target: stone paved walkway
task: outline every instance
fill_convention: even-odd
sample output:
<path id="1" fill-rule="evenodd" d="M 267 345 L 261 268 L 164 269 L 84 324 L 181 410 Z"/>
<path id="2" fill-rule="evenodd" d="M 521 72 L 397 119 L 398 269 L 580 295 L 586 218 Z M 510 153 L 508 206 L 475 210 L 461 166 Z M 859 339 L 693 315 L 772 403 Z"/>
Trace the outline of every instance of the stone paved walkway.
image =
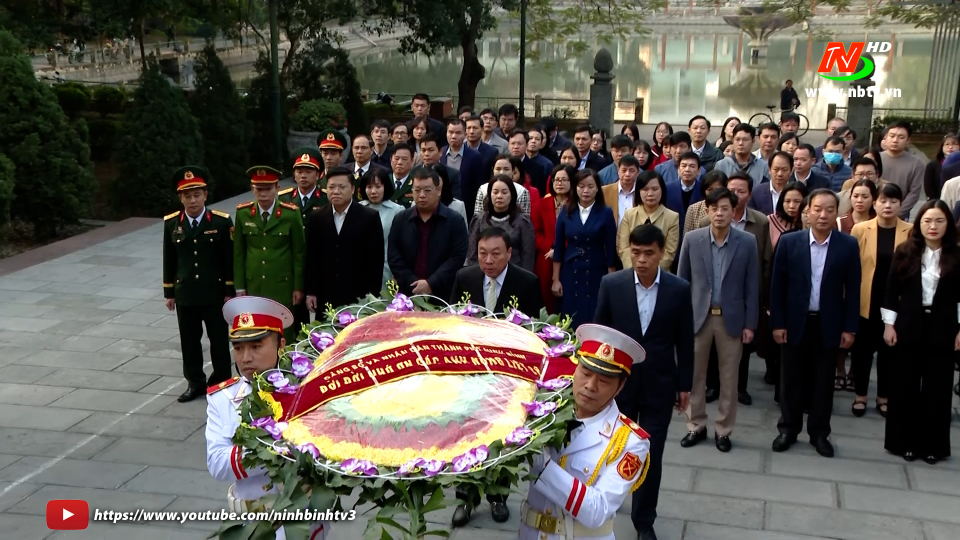
<path id="1" fill-rule="evenodd" d="M 227 485 L 214 482 L 206 472 L 204 438 L 205 402 L 178 404 L 174 398 L 184 389 L 175 316 L 163 307 L 161 287 L 161 223 L 0 277 L 0 539 L 201 539 L 218 527 L 209 523 L 131 525 L 95 523 L 86 531 L 54 532 L 45 528 L 45 504 L 52 499 L 86 499 L 92 509 L 206 510 L 223 508 Z M 872 408 L 864 418 L 851 417 L 849 393 L 836 399 L 833 438 L 838 457 L 831 460 L 820 458 L 804 440 L 784 455 L 770 452 L 778 412 L 758 371 L 749 382 L 756 404 L 740 408 L 732 453 L 720 454 L 710 443 L 683 450 L 678 443 L 686 428 L 679 416 L 672 426 L 666 453 L 657 532 L 662 540 L 811 540 L 817 538 L 860 540 L 947 540 L 960 538 L 960 439 L 960 414 L 952 430 L 954 458 L 932 467 L 920 462 L 909 464 L 884 452 L 882 445 L 884 422 Z M 515 537 L 520 496 L 510 498 L 513 519 L 503 525 L 493 523 L 484 505 L 469 529 L 455 533 L 453 539 L 499 540 Z M 337 524 L 332 537 L 337 540 L 359 540 L 364 522 Z M 635 539 L 626 507 L 617 518 L 617 538 Z M 433 516 L 438 523 L 449 524 L 452 507 Z M 228 211 L 235 200 L 213 206 Z"/>

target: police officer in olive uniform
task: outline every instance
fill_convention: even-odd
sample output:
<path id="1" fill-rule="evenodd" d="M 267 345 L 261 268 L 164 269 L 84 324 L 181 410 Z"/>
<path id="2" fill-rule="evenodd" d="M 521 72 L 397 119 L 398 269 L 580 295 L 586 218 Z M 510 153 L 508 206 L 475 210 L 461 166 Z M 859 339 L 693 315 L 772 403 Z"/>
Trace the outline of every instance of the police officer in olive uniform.
<path id="1" fill-rule="evenodd" d="M 204 395 L 205 387 L 230 379 L 231 365 L 226 324 L 221 315 L 222 305 L 234 295 L 233 264 L 233 222 L 228 214 L 205 208 L 208 172 L 201 167 L 187 166 L 174 172 L 173 182 L 184 209 L 167 215 L 164 219 L 163 250 L 163 288 L 166 307 L 171 311 L 176 309 L 183 361 L 183 374 L 188 383 L 188 389 L 178 398 L 178 402 L 187 402 Z M 204 325 L 210 342 L 210 352 L 213 370 L 209 379 L 205 379 L 201 341 Z"/>
<path id="2" fill-rule="evenodd" d="M 279 201 L 297 205 L 301 212 L 302 221 L 305 225 L 309 216 L 327 204 L 328 199 L 324 188 L 318 186 L 318 181 L 321 175 L 325 175 L 321 164 L 322 158 L 319 149 L 314 147 L 301 147 L 294 152 L 293 175 L 297 186 L 278 191 Z M 310 323 L 310 313 L 304 300 L 299 303 L 293 306 L 294 328 L 299 329 L 301 325 Z"/>
<path id="3" fill-rule="evenodd" d="M 251 177 L 251 184 L 256 200 L 238 205 L 235 221 L 236 227 L 234 242 L 234 279 L 238 297 L 248 294 L 268 298 L 278 302 L 290 309 L 303 301 L 305 249 L 304 230 L 299 206 L 278 200 L 278 183 L 282 172 L 266 166 L 255 166 L 246 171 Z M 292 343 L 302 329 L 292 324 L 284 333 L 286 339 Z"/>
<path id="4" fill-rule="evenodd" d="M 320 133 L 317 140 L 317 145 L 320 151 L 322 160 L 324 165 L 324 172 L 321 176 L 320 184 L 324 189 L 326 185 L 325 172 L 335 167 L 340 166 L 343 154 L 347 144 L 347 139 L 340 131 L 329 129 Z M 324 205 L 328 201 L 324 197 Z"/>

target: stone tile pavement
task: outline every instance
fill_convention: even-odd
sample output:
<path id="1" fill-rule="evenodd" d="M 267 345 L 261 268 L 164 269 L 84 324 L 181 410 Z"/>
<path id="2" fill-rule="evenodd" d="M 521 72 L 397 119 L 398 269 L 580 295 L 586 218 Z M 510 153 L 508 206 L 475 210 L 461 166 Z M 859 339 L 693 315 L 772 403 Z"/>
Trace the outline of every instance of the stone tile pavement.
<path id="1" fill-rule="evenodd" d="M 161 286 L 161 223 L 156 224 L 0 277 L 0 510 L 0 539 L 201 539 L 218 525 L 204 522 L 135 524 L 94 523 L 85 531 L 54 532 L 45 527 L 45 504 L 52 499 L 84 499 L 98 509 L 206 510 L 223 508 L 227 485 L 214 482 L 206 472 L 204 442 L 205 402 L 177 404 L 175 398 L 183 389 L 175 315 L 163 307 Z M 786 454 L 773 454 L 770 449 L 778 413 L 755 360 L 750 386 L 756 404 L 741 408 L 731 454 L 720 454 L 710 443 L 683 450 L 678 443 L 686 428 L 680 416 L 672 425 L 666 453 L 657 532 L 663 540 L 811 540 L 821 538 L 852 540 L 944 540 L 960 538 L 960 461 L 957 457 L 932 467 L 920 462 L 909 464 L 883 451 L 883 420 L 872 408 L 863 419 L 849 414 L 850 394 L 836 398 L 833 440 L 838 454 L 834 460 L 820 458 L 803 440 Z M 458 539 L 499 540 L 515 537 L 520 494 L 510 498 L 513 517 L 507 524 L 495 524 L 482 506 L 470 527 L 451 536 Z M 365 519 L 337 525 L 331 537 L 338 540 L 360 539 Z M 622 539 L 634 539 L 627 503 L 616 519 L 616 535 Z M 951 432 L 955 456 L 960 455 L 960 414 Z M 438 523 L 448 525 L 452 507 L 431 516 Z M 213 206 L 229 211 L 236 200 Z"/>

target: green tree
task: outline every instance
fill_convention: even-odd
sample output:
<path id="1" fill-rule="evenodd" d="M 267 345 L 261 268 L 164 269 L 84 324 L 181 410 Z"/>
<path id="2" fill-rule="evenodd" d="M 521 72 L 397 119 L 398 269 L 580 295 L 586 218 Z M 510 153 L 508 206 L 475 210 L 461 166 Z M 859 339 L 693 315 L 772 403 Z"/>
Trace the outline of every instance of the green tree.
<path id="1" fill-rule="evenodd" d="M 245 173 L 248 166 L 248 149 L 251 131 L 246 115 L 246 110 L 228 70 L 216 53 L 213 45 L 206 45 L 195 65 L 196 81 L 196 90 L 190 98 L 190 106 L 197 120 L 204 143 L 204 162 L 214 181 L 218 200 L 238 194 L 248 189 L 249 181 Z"/>
<path id="2" fill-rule="evenodd" d="M 133 94 L 133 103 L 124 114 L 122 137 L 120 144 L 120 174 L 113 183 L 111 191 L 111 202 L 114 209 L 122 213 L 143 216 L 160 216 L 180 206 L 171 181 L 171 175 L 178 168 L 185 165 L 203 165 L 203 142 L 197 121 L 191 113 L 187 100 L 180 89 L 170 85 L 160 72 L 156 61 L 149 61 L 139 80 L 139 85 Z"/>
<path id="3" fill-rule="evenodd" d="M 0 225 L 6 225 L 9 221 L 11 203 L 15 197 L 14 192 L 16 182 L 15 167 L 14 163 L 0 152 Z"/>
<path id="4" fill-rule="evenodd" d="M 87 213 L 96 191 L 96 184 L 91 170 L 90 151 L 85 139 L 87 126 L 82 121 L 73 127 L 49 88 L 36 79 L 30 61 L 23 52 L 20 44 L 9 31 L 0 31 L 0 98 L 0 153 L 5 154 L 15 167 L 16 181 L 14 192 L 17 202 L 11 209 L 11 217 L 35 224 L 35 234 L 39 237 L 55 236 L 59 225 L 76 222 Z"/>
<path id="5" fill-rule="evenodd" d="M 287 98 L 287 92 L 282 79 L 280 93 L 281 122 L 280 131 L 282 164 L 275 164 L 275 144 L 270 69 L 271 63 L 267 52 L 262 50 L 254 66 L 257 76 L 251 80 L 249 90 L 245 98 L 247 117 L 251 121 L 252 131 L 249 149 L 249 156 L 251 164 L 270 165 L 278 166 L 282 170 L 287 160 L 288 152 L 286 144 L 289 127 L 289 115 L 290 107 Z"/>
<path id="6" fill-rule="evenodd" d="M 288 86 L 297 96 L 300 103 L 312 100 L 323 100 L 338 101 L 345 107 L 348 132 L 352 135 L 369 132 L 356 68 L 350 63 L 349 53 L 325 41 L 316 41 L 302 51 L 292 63 Z"/>

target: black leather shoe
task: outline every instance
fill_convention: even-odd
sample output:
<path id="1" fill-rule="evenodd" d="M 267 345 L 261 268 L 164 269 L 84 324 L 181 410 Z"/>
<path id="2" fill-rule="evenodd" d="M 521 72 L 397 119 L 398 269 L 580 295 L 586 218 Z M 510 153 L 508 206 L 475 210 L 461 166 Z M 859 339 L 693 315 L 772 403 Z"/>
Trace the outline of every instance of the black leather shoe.
<path id="1" fill-rule="evenodd" d="M 648 527 L 638 531 L 638 540 L 657 540 L 656 533 L 652 527 Z"/>
<path id="2" fill-rule="evenodd" d="M 471 509 L 469 505 L 463 504 L 459 504 L 455 510 L 452 521 L 453 527 L 462 527 L 468 524 L 471 518 Z"/>
<path id="3" fill-rule="evenodd" d="M 830 458 L 834 457 L 834 449 L 831 443 L 824 437 L 820 437 L 811 440 L 810 443 L 816 450 L 818 454 L 824 457 Z"/>
<path id="4" fill-rule="evenodd" d="M 491 515 L 494 521 L 498 523 L 503 523 L 509 520 L 510 514 L 509 509 L 504 502 L 491 502 Z"/>
<path id="5" fill-rule="evenodd" d="M 682 447 L 687 448 L 692 447 L 702 441 L 706 439 L 707 435 L 707 430 L 705 428 L 700 430 L 688 432 L 687 436 L 684 436 L 680 443 Z"/>
<path id="6" fill-rule="evenodd" d="M 705 403 L 711 403 L 719 399 L 719 390 L 715 389 L 707 388 L 705 394 Z"/>
<path id="7" fill-rule="evenodd" d="M 765 384 L 772 385 L 774 385 L 776 381 L 775 380 L 772 373 L 770 371 L 766 371 L 764 375 L 764 380 Z"/>
<path id="8" fill-rule="evenodd" d="M 772 446 L 772 450 L 775 452 L 783 452 L 789 449 L 797 440 L 795 436 L 789 436 L 785 434 L 781 433 L 774 439 Z"/>
<path id="9" fill-rule="evenodd" d="M 749 393 L 745 391 L 738 392 L 738 402 L 743 405 L 748 406 L 752 405 L 752 398 Z"/>
<path id="10" fill-rule="evenodd" d="M 930 465 L 932 465 L 936 464 L 939 460 L 937 457 L 930 455 L 932 456 L 927 456 L 923 458 L 923 461 Z"/>
<path id="11" fill-rule="evenodd" d="M 905 451 L 902 457 L 905 461 L 909 462 L 913 462 L 916 458 L 913 452 L 911 451 Z"/>
<path id="12" fill-rule="evenodd" d="M 181 403 L 189 402 L 202 396 L 206 393 L 204 388 L 193 386 L 189 386 L 185 392 L 178 397 L 177 401 Z"/>
<path id="13" fill-rule="evenodd" d="M 729 436 L 719 436 L 715 434 L 715 443 L 718 450 L 725 453 L 731 451 L 732 445 Z"/>

